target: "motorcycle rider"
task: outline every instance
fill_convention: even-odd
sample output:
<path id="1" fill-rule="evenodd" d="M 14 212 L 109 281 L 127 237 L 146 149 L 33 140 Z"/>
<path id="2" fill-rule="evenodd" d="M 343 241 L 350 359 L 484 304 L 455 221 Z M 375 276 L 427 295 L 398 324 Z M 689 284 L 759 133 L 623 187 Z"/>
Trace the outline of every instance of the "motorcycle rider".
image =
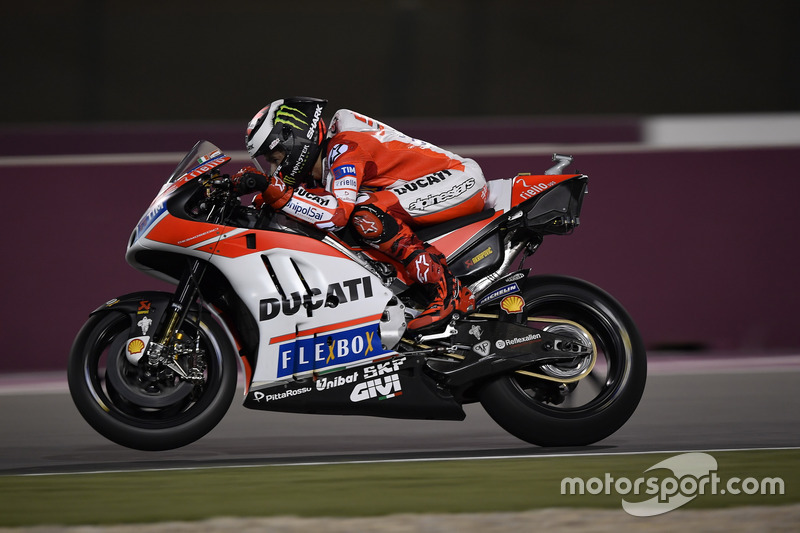
<path id="1" fill-rule="evenodd" d="M 466 313 L 474 307 L 474 299 L 470 290 L 451 274 L 443 254 L 415 234 L 414 229 L 482 211 L 488 192 L 485 179 L 478 163 L 422 141 L 411 138 L 380 122 L 346 109 L 338 110 L 332 118 L 329 131 L 320 115 L 328 101 L 314 98 L 297 97 L 276 100 L 259 111 L 248 124 L 246 139 L 247 149 L 256 167 L 246 167 L 233 177 L 238 191 L 244 194 L 243 183 L 249 183 L 249 189 L 263 191 L 254 201 L 258 205 L 265 203 L 293 218 L 327 231 L 337 231 L 350 223 L 359 239 L 402 265 L 409 279 L 421 284 L 429 299 L 428 307 L 408 324 L 409 333 L 432 331 L 443 327 L 454 312 Z"/>

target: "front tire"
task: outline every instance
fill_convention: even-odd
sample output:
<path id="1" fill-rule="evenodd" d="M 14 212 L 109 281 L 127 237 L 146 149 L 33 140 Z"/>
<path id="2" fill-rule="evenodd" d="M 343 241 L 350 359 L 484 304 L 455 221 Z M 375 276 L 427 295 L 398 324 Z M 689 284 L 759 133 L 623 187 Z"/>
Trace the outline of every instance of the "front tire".
<path id="1" fill-rule="evenodd" d="M 76 337 L 71 350 L 68 369 L 68 384 L 74 403 L 85 420 L 97 431 L 110 440 L 127 447 L 142 450 L 163 450 L 177 448 L 196 441 L 214 428 L 227 411 L 235 393 L 237 370 L 236 356 L 223 329 L 206 314 L 198 321 L 196 313 L 190 313 L 181 330 L 184 336 L 197 341 L 204 352 L 205 365 L 202 382 L 192 384 L 164 371 L 157 379 L 144 376 L 144 365 L 134 365 L 126 358 L 124 346 L 129 336 L 132 318 L 128 315 L 113 310 L 92 315 Z"/>
<path id="2" fill-rule="evenodd" d="M 597 287 L 577 279 L 559 276 L 536 276 L 528 279 L 523 295 L 528 317 L 546 317 L 574 322 L 588 333 L 597 351 L 597 361 L 591 372 L 577 382 L 564 384 L 515 372 L 498 377 L 484 386 L 479 393 L 480 402 L 493 419 L 508 432 L 525 441 L 540 446 L 584 446 L 602 440 L 615 432 L 630 418 L 642 397 L 646 380 L 646 353 L 639 333 L 631 317 L 615 299 Z M 530 368 L 533 373 L 542 374 L 543 368 Z"/>

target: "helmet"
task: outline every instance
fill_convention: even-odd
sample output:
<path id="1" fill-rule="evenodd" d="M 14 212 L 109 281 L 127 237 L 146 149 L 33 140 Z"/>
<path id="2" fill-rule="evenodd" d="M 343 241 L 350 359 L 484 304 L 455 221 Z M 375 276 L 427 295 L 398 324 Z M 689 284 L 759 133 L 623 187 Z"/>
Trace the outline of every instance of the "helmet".
<path id="1" fill-rule="evenodd" d="M 272 151 L 279 149 L 283 151 L 285 157 L 272 174 L 278 176 L 291 186 L 295 186 L 308 176 L 316 161 L 328 129 L 320 116 L 328 100 L 302 97 L 293 97 L 274 101 L 256 114 L 248 125 L 246 136 L 246 146 L 251 158 L 258 169 L 267 173 L 271 169 L 266 159 Z M 263 162 L 259 162 L 259 157 L 263 157 Z"/>

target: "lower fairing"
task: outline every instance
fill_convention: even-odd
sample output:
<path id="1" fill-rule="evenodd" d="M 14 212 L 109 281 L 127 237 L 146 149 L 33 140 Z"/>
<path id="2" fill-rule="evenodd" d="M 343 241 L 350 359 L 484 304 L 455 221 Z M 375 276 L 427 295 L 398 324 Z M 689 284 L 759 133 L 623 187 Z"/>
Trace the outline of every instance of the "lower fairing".
<path id="1" fill-rule="evenodd" d="M 298 413 L 359 415 L 411 419 L 464 420 L 465 414 L 460 403 L 450 394 L 438 387 L 435 381 L 425 373 L 425 359 L 421 356 L 407 356 L 400 355 L 376 361 L 368 365 L 342 369 L 325 373 L 320 372 L 309 378 L 249 390 L 243 405 L 251 409 Z"/>

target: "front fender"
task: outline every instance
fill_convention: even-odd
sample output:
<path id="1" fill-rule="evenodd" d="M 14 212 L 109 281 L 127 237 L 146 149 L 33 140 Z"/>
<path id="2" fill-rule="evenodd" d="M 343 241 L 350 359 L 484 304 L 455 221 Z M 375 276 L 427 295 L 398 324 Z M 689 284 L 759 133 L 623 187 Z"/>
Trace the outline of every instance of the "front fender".
<path id="1" fill-rule="evenodd" d="M 171 293 L 156 291 L 143 291 L 141 292 L 131 293 L 112 299 L 92 312 L 91 315 L 113 312 L 127 315 L 130 319 L 130 328 L 125 346 L 127 359 L 133 364 L 137 364 L 141 356 L 145 353 L 151 338 L 155 335 L 170 304 L 172 297 Z"/>
<path id="2" fill-rule="evenodd" d="M 128 349 L 129 359 L 134 365 L 138 359 L 138 356 L 131 355 L 130 342 L 134 339 L 141 339 L 140 353 L 144 353 L 151 337 L 157 333 L 162 323 L 165 313 L 169 308 L 174 294 L 161 291 L 139 291 L 141 292 L 130 293 L 110 300 L 93 311 L 90 315 L 111 312 L 121 313 L 130 317 L 131 325 L 128 337 Z M 215 321 L 224 331 L 227 339 L 217 339 L 219 343 L 227 340 L 232 347 L 237 346 L 236 339 L 225 320 L 212 308 L 204 308 L 211 315 L 210 319 Z"/>
<path id="3" fill-rule="evenodd" d="M 93 311 L 90 315 L 111 311 L 122 313 L 131 317 L 131 336 L 144 335 L 153 335 L 171 301 L 173 294 L 160 291 L 142 291 L 124 295 L 113 299 Z"/>

